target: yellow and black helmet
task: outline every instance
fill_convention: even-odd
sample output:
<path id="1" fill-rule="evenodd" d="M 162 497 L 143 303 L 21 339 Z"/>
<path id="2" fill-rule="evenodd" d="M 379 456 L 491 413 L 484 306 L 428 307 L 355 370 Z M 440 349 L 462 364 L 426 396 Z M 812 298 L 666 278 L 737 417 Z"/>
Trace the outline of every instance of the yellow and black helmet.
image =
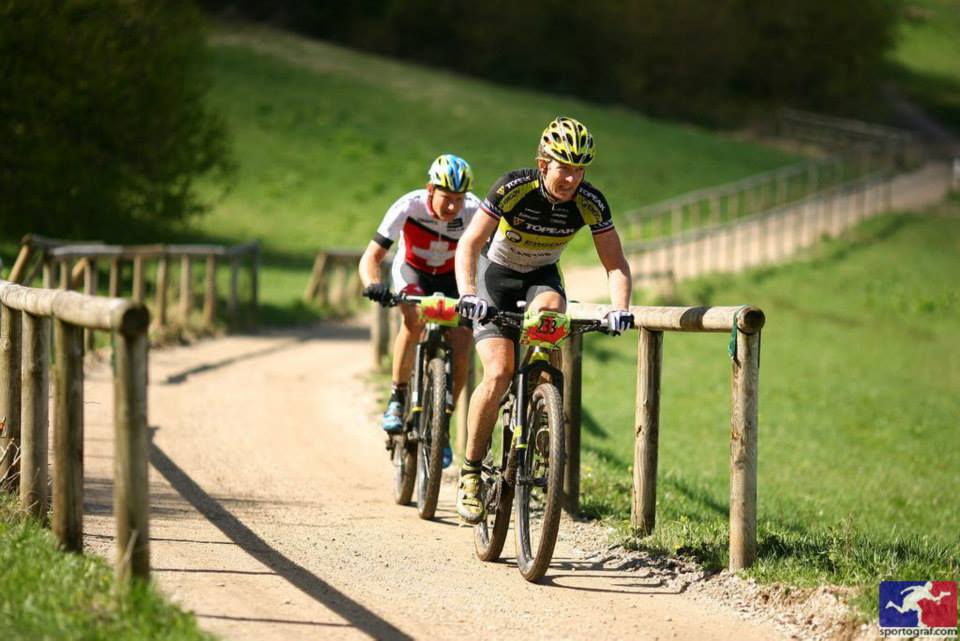
<path id="1" fill-rule="evenodd" d="M 595 153 L 593 138 L 586 126 L 573 118 L 561 116 L 551 121 L 543 132 L 539 147 L 539 152 L 542 156 L 554 159 L 564 163 L 579 166 L 587 166 L 593 161 Z"/>

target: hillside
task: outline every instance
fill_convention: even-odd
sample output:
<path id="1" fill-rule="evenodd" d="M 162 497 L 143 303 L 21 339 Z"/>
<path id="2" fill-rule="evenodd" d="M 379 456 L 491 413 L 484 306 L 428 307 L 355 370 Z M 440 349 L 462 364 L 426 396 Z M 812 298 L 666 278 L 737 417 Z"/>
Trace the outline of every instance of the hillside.
<path id="1" fill-rule="evenodd" d="M 606 192 L 615 214 L 686 191 L 741 178 L 794 160 L 786 154 L 691 127 L 651 120 L 630 111 L 503 87 L 373 56 L 259 27 L 220 25 L 210 44 L 213 69 L 212 101 L 225 114 L 234 142 L 239 169 L 232 190 L 198 226 L 199 231 L 210 238 L 237 241 L 260 237 L 266 244 L 263 296 L 268 305 L 286 307 L 302 292 L 316 249 L 333 246 L 364 247 L 387 207 L 401 194 L 424 185 L 428 165 L 437 154 L 450 151 L 464 156 L 474 166 L 479 194 L 504 171 L 531 164 L 538 133 L 557 114 L 574 115 L 588 124 L 597 139 L 598 158 L 588 178 Z M 568 251 L 589 255 L 589 239 L 584 236 Z"/>

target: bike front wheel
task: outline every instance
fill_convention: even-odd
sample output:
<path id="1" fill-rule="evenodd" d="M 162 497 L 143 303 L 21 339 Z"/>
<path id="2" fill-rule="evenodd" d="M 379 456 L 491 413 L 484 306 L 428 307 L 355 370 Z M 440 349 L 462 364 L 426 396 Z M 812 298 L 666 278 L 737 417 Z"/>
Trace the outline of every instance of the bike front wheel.
<path id="1" fill-rule="evenodd" d="M 543 578 L 551 560 L 557 537 L 562 506 L 565 456 L 564 445 L 564 423 L 561 396 L 553 383 L 540 383 L 532 394 L 527 417 L 527 444 L 518 473 L 516 492 L 516 531 L 518 568 L 525 579 L 532 582 Z"/>
<path id="2" fill-rule="evenodd" d="M 431 519 L 435 515 L 442 474 L 442 452 L 447 436 L 449 418 L 446 412 L 446 370 L 444 361 L 440 358 L 434 358 L 428 364 L 422 401 L 423 405 L 419 430 L 417 474 L 418 500 L 417 504 L 418 514 L 422 519 Z"/>

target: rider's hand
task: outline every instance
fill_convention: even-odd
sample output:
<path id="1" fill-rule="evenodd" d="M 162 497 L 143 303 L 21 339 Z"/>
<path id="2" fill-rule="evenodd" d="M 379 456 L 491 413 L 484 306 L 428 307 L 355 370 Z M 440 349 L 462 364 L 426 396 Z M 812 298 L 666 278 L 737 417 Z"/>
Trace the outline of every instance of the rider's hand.
<path id="1" fill-rule="evenodd" d="M 633 314 L 627 310 L 614 310 L 607 313 L 604 319 L 607 326 L 608 333 L 618 335 L 622 332 L 635 326 L 635 320 Z"/>
<path id="2" fill-rule="evenodd" d="M 369 285 L 363 290 L 362 295 L 373 301 L 385 306 L 390 299 L 391 295 L 389 288 L 387 285 L 380 283 L 375 283 L 370 285 Z"/>
<path id="3" fill-rule="evenodd" d="M 464 318 L 475 321 L 480 321 L 485 318 L 488 308 L 488 303 L 476 295 L 468 294 L 460 297 L 457 306 L 458 313 Z"/>

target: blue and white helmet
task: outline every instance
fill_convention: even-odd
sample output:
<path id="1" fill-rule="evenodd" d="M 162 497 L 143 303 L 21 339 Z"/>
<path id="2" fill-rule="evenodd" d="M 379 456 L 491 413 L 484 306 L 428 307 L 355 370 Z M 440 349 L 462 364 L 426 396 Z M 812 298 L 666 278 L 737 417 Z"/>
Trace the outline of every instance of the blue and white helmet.
<path id="1" fill-rule="evenodd" d="M 464 159 L 452 154 L 443 154 L 436 158 L 428 170 L 429 183 L 451 192 L 463 193 L 469 191 L 473 182 L 473 174 L 469 165 Z"/>

